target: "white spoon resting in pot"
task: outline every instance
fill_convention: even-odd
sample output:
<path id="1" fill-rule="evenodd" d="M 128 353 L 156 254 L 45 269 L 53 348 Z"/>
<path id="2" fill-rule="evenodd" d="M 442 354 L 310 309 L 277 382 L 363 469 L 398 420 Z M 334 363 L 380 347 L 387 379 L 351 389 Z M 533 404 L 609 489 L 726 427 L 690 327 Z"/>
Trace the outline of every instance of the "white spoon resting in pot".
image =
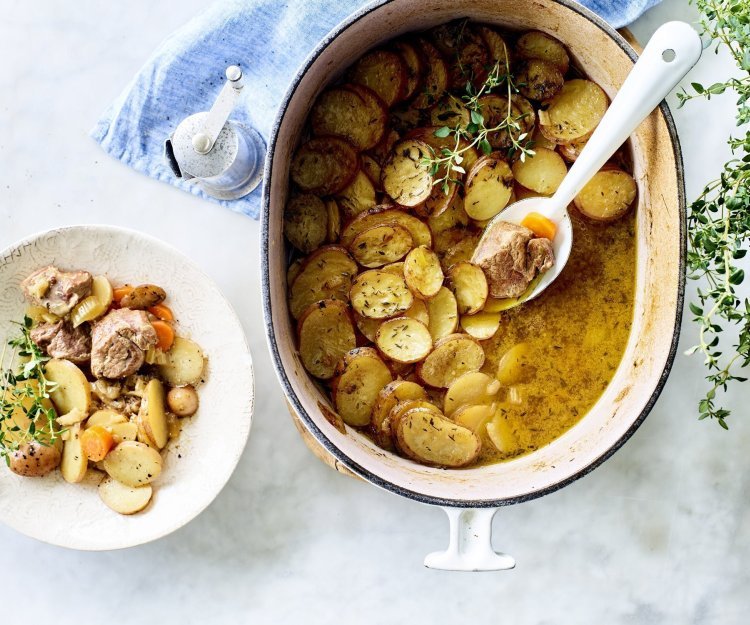
<path id="1" fill-rule="evenodd" d="M 471 261 L 478 262 L 478 252 L 493 231 L 505 222 L 520 224 L 529 213 L 538 213 L 552 221 L 557 227 L 552 243 L 555 259 L 554 265 L 535 279 L 528 290 L 513 305 L 532 299 L 540 295 L 557 277 L 566 265 L 572 249 L 573 232 L 567 207 L 584 187 L 641 123 L 659 104 L 696 63 L 703 51 L 700 37 L 693 28 L 683 22 L 674 21 L 662 25 L 654 34 L 592 135 L 555 193 L 550 197 L 532 197 L 514 203 L 495 216 L 486 227 Z"/>

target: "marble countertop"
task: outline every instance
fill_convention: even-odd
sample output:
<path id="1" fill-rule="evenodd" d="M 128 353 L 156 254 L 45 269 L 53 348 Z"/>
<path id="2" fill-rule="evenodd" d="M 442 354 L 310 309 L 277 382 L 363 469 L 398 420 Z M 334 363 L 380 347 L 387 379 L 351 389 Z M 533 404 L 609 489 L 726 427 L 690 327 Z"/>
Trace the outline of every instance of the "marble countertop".
<path id="1" fill-rule="evenodd" d="M 136 0 L 120 3 L 3 0 L 0 33 L 0 248 L 35 231 L 66 224 L 96 222 L 135 227 L 165 240 L 193 258 L 220 286 L 239 312 L 253 352 L 258 393 L 250 442 L 233 478 L 212 506 L 192 523 L 163 540 L 119 553 L 79 553 L 44 545 L 0 526 L 3 561 L 0 576 L 3 597 L 30 597 L 22 605 L 35 620 L 63 625 L 82 622 L 149 623 L 274 623 L 511 622 L 516 625 L 661 624 L 731 625 L 747 622 L 750 542 L 750 426 L 739 408 L 728 432 L 696 420 L 696 403 L 704 386 L 700 361 L 678 355 L 669 382 L 649 418 L 622 450 L 589 476 L 547 497 L 499 511 L 495 519 L 496 547 L 514 555 L 519 565 L 513 572 L 475 575 L 429 571 L 421 566 L 424 555 L 447 544 L 447 521 L 442 511 L 410 502 L 334 472 L 309 454 L 291 422 L 267 352 L 260 301 L 259 224 L 139 175 L 104 155 L 86 132 L 161 39 L 205 5 L 204 0 Z M 692 198 L 726 158 L 725 138 L 734 124 L 732 96 L 674 111 L 685 155 L 688 196 Z M 632 25 L 641 41 L 668 19 L 696 19 L 685 0 L 668 0 Z M 707 53 L 689 78 L 709 81 L 728 72 L 728 58 Z M 750 385 L 731 392 L 730 403 L 738 408 L 750 399 Z M 685 320 L 681 351 L 694 341 L 692 324 Z"/>

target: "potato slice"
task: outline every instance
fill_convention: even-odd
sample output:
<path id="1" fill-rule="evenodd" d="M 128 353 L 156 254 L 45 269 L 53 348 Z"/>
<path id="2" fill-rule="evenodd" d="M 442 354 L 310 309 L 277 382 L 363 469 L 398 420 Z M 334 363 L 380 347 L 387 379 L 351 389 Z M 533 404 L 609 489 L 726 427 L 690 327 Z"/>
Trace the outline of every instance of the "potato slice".
<path id="1" fill-rule="evenodd" d="M 444 398 L 444 412 L 446 416 L 450 417 L 462 407 L 478 405 L 490 405 L 495 399 L 500 388 L 499 381 L 482 372 L 474 371 L 465 374 L 456 379 L 449 387 Z"/>
<path id="2" fill-rule="evenodd" d="M 334 376 L 336 367 L 345 354 L 356 347 L 356 337 L 347 305 L 339 300 L 321 300 L 311 305 L 302 315 L 298 324 L 299 352 L 304 367 L 312 375 L 320 379 L 329 379 Z"/>
<path id="3" fill-rule="evenodd" d="M 351 254 L 360 265 L 369 268 L 376 268 L 397 261 L 405 256 L 413 247 L 413 239 L 410 232 L 401 226 L 394 224 L 377 226 L 359 233 L 352 242 L 349 248 Z"/>
<path id="4" fill-rule="evenodd" d="M 428 300 L 436 295 L 438 291 L 442 288 L 444 277 L 438 256 L 430 249 L 424 246 L 419 246 L 409 252 L 404 261 L 404 277 L 409 288 L 418 298 Z"/>
<path id="5" fill-rule="evenodd" d="M 448 86 L 448 68 L 446 62 L 436 48 L 429 42 L 426 39 L 420 38 L 415 42 L 426 64 L 426 70 L 423 76 L 423 88 L 412 102 L 412 106 L 416 109 L 425 109 L 430 107 L 442 97 Z"/>
<path id="6" fill-rule="evenodd" d="M 472 24 L 460 21 L 452 21 L 433 28 L 430 32 L 431 40 L 448 61 L 448 86 L 452 89 L 464 89 L 468 81 L 478 85 L 482 83 L 487 73 L 486 68 L 489 61 L 489 54 L 483 40 L 474 29 Z"/>
<path id="7" fill-rule="evenodd" d="M 407 317 L 400 317 L 388 320 L 382 323 L 376 334 L 376 344 L 382 353 L 393 360 L 400 363 L 413 363 L 421 360 L 429 354 L 432 348 L 433 342 L 427 326 L 415 319 Z"/>
<path id="8" fill-rule="evenodd" d="M 442 126 L 422 126 L 414 129 L 407 134 L 405 139 L 412 139 L 424 142 L 431 147 L 436 154 L 440 154 L 444 148 L 454 149 L 456 145 L 456 138 L 452 135 L 441 137 L 434 135 Z M 463 158 L 461 165 L 467 172 L 479 158 L 479 154 L 474 147 L 470 147 L 466 140 L 462 138 L 459 142 L 459 147 L 462 151 L 461 155 Z"/>
<path id="9" fill-rule="evenodd" d="M 302 269 L 302 259 L 298 259 L 291 263 L 287 271 L 287 290 L 290 291 L 292 285 L 296 279 L 299 275 Z"/>
<path id="10" fill-rule="evenodd" d="M 144 401 L 141 403 L 140 418 L 146 433 L 149 438 L 159 450 L 163 449 L 169 438 L 169 430 L 167 421 L 164 388 L 160 380 L 156 379 L 151 379 L 146 386 L 144 397 Z"/>
<path id="11" fill-rule="evenodd" d="M 348 247 L 357 235 L 364 231 L 379 225 L 398 225 L 408 230 L 412 236 L 414 245 L 424 245 L 430 247 L 432 243 L 432 237 L 429 227 L 420 219 L 401 210 L 386 206 L 384 207 L 375 207 L 357 216 L 345 227 L 341 235 L 341 244 Z"/>
<path id="12" fill-rule="evenodd" d="M 404 98 L 407 90 L 407 70 L 401 56 L 394 52 L 380 49 L 370 52 L 361 57 L 355 64 L 351 71 L 350 78 L 353 82 L 366 86 L 381 98 L 385 104 L 389 107 Z"/>
<path id="13" fill-rule="evenodd" d="M 448 94 L 433 106 L 430 110 L 430 122 L 433 126 L 438 127 L 446 126 L 452 129 L 458 127 L 462 128 L 466 126 L 470 123 L 470 111 L 461 100 L 455 96 Z"/>
<path id="14" fill-rule="evenodd" d="M 408 99 L 414 96 L 421 84 L 422 77 L 424 66 L 420 55 L 412 44 L 406 41 L 399 41 L 393 44 L 396 51 L 401 57 L 406 71 L 406 83 L 404 95 L 404 99 Z"/>
<path id="15" fill-rule="evenodd" d="M 469 429 L 456 424 L 428 410 L 417 408 L 407 412 L 395 424 L 396 439 L 399 449 L 406 455 L 420 463 L 443 467 L 454 468 L 465 466 L 475 461 L 481 451 L 481 439 Z"/>
<path id="16" fill-rule="evenodd" d="M 344 247 L 331 245 L 320 248 L 308 257 L 304 262 L 301 271 L 291 286 L 290 291 L 289 305 L 292 316 L 296 319 L 312 304 L 318 301 L 326 299 L 336 299 L 347 301 L 352 281 L 358 270 L 357 266 Z"/>
<path id="17" fill-rule="evenodd" d="M 574 200 L 575 207 L 585 216 L 596 221 L 609 222 L 619 219 L 627 213 L 635 200 L 637 192 L 637 186 L 632 176 L 626 172 L 619 169 L 612 168 L 601 170 L 587 183 Z"/>
<path id="18" fill-rule="evenodd" d="M 364 337 L 371 342 L 374 343 L 376 339 L 377 331 L 383 322 L 383 319 L 373 319 L 361 316 L 355 312 L 353 314 L 357 328 Z"/>
<path id="19" fill-rule="evenodd" d="M 452 334 L 457 329 L 459 317 L 457 303 L 455 297 L 451 291 L 445 287 L 441 287 L 435 297 L 430 300 L 427 304 L 429 319 L 428 327 L 434 343 Z"/>
<path id="20" fill-rule="evenodd" d="M 138 425 L 134 422 L 129 421 L 124 423 L 116 423 L 109 426 L 107 428 L 112 434 L 115 444 L 118 444 L 124 441 L 137 441 Z"/>
<path id="21" fill-rule="evenodd" d="M 60 468 L 64 481 L 71 483 L 78 483 L 82 481 L 85 476 L 88 466 L 88 460 L 82 449 L 80 438 L 81 428 L 80 424 L 75 424 L 70 428 L 68 440 L 64 443 Z"/>
<path id="22" fill-rule="evenodd" d="M 475 339 L 463 334 L 452 334 L 436 342 L 433 351 L 421 362 L 417 366 L 416 372 L 420 379 L 430 386 L 437 388 L 447 388 L 458 378 L 464 374 L 481 369 L 485 359 L 484 351 L 479 343 Z"/>
<path id="23" fill-rule="evenodd" d="M 350 297 L 352 306 L 356 312 L 362 316 L 377 319 L 383 319 L 395 316 L 409 309 L 413 301 L 413 296 L 403 277 L 391 273 L 375 270 L 368 270 L 357 276 L 350 290 Z"/>
<path id="24" fill-rule="evenodd" d="M 478 160 L 468 174 L 465 187 L 464 210 L 470 218 L 478 220 L 490 219 L 499 213 L 507 204 L 513 192 L 513 176 L 510 166 L 504 161 L 490 156 L 486 156 Z"/>
<path id="25" fill-rule="evenodd" d="M 564 76 L 554 64 L 540 59 L 528 59 L 521 62 L 516 70 L 516 78 L 517 84 L 521 85 L 519 89 L 522 95 L 532 100 L 541 101 L 554 97 L 564 85 Z"/>
<path id="26" fill-rule="evenodd" d="M 392 409 L 403 402 L 410 400 L 427 400 L 427 394 L 422 386 L 414 382 L 402 380 L 397 380 L 388 384 L 379 392 L 371 414 L 371 425 L 377 444 L 386 449 L 393 449 L 393 442 L 390 415 Z"/>
<path id="27" fill-rule="evenodd" d="M 546 61 L 555 65 L 562 74 L 566 74 L 569 68 L 569 56 L 563 44 L 558 40 L 551 36 L 539 31 L 530 31 L 525 33 L 517 40 L 514 52 L 516 56 L 522 59 L 540 59 Z"/>
<path id="28" fill-rule="evenodd" d="M 381 270 L 389 273 L 393 273 L 394 275 L 398 275 L 403 277 L 404 273 L 404 264 L 403 260 L 398 262 L 394 262 L 384 266 Z"/>
<path id="29" fill-rule="evenodd" d="M 429 160 L 434 158 L 434 153 L 432 148 L 424 142 L 411 139 L 399 143 L 394 146 L 390 156 L 385 161 L 382 169 L 381 180 L 384 191 L 397 203 L 403 206 L 413 207 L 423 202 L 429 197 L 433 187 L 433 178 L 430 172 Z"/>
<path id="30" fill-rule="evenodd" d="M 404 316 L 417 320 L 426 326 L 429 326 L 429 314 L 426 303 L 422 300 L 415 298 L 410 308 L 404 312 Z"/>
<path id="31" fill-rule="evenodd" d="M 519 444 L 517 438 L 508 422 L 502 413 L 498 411 L 492 421 L 486 424 L 486 431 L 489 439 L 493 446 L 499 451 L 503 453 L 508 454 L 515 452 L 518 448 Z"/>
<path id="32" fill-rule="evenodd" d="M 112 478 L 108 477 L 103 480 L 99 486 L 98 490 L 100 497 L 105 504 L 114 511 L 124 515 L 128 515 L 136 513 L 144 509 L 148 504 L 152 498 L 153 492 L 152 486 L 148 484 L 136 487 L 127 486 Z"/>
<path id="33" fill-rule="evenodd" d="M 172 346 L 166 353 L 167 363 L 157 367 L 161 378 L 170 386 L 196 385 L 201 381 L 205 367 L 206 359 L 200 346 L 187 338 L 176 336 Z"/>
<path id="34" fill-rule="evenodd" d="M 287 204 L 284 216 L 284 233 L 288 241 L 296 248 L 304 253 L 310 253 L 319 247 L 326 239 L 328 235 L 328 210 L 325 203 L 319 197 L 309 194 L 294 196 Z"/>
<path id="35" fill-rule="evenodd" d="M 479 241 L 480 237 L 479 233 L 472 231 L 464 231 L 460 233 L 460 239 L 443 253 L 441 259 L 441 265 L 446 272 L 454 265 L 461 262 L 470 262 Z"/>
<path id="36" fill-rule="evenodd" d="M 471 336 L 479 340 L 487 340 L 493 337 L 499 329 L 500 325 L 500 312 L 489 312 L 483 311 L 472 315 L 465 315 L 461 317 L 460 322 L 462 329 Z"/>
<path id="37" fill-rule="evenodd" d="M 480 405 L 473 405 L 465 406 L 456 411 L 452 419 L 457 424 L 463 426 L 475 433 L 479 433 L 481 430 L 493 416 L 495 411 L 495 404 L 489 405 L 482 404 Z"/>
<path id="38" fill-rule="evenodd" d="M 382 169 L 379 163 L 371 156 L 367 154 L 360 155 L 362 171 L 366 174 L 376 191 L 382 191 L 381 177 L 382 175 Z"/>
<path id="39" fill-rule="evenodd" d="M 540 127 L 545 136 L 556 143 L 567 143 L 585 138 L 596 128 L 607 110 L 608 102 L 606 94 L 597 84 L 591 81 L 582 79 L 574 79 L 565 82 L 561 90 L 547 104 L 547 109 L 540 109 L 539 114 Z"/>
<path id="40" fill-rule="evenodd" d="M 488 296 L 488 284 L 483 270 L 478 266 L 469 262 L 464 261 L 452 265 L 448 272 L 449 283 L 458 304 L 458 311 L 460 315 L 472 315 L 483 309 Z"/>
<path id="41" fill-rule="evenodd" d="M 159 476 L 162 470 L 162 458 L 158 451 L 145 444 L 135 441 L 123 441 L 107 454 L 103 461 L 103 466 L 106 472 L 114 479 L 130 487 L 142 486 L 151 482 Z"/>
<path id="42" fill-rule="evenodd" d="M 291 163 L 290 174 L 292 180 L 303 192 L 307 192 L 317 195 L 333 195 L 343 190 L 354 179 L 359 167 L 358 154 L 345 140 L 334 137 L 318 137 L 310 140 L 301 146 L 296 152 Z"/>
<path id="43" fill-rule="evenodd" d="M 431 214 L 428 219 L 428 224 L 431 230 L 436 236 L 445 231 L 458 227 L 466 227 L 469 223 L 469 218 L 464 209 L 464 202 L 462 194 L 456 193 L 445 211 L 435 214 Z"/>
<path id="44" fill-rule="evenodd" d="M 527 157 L 522 161 L 518 160 L 513 164 L 512 173 L 518 183 L 535 192 L 544 195 L 552 195 L 560 185 L 567 174 L 567 167 L 564 160 L 557 152 L 544 148 L 535 148 L 535 154 Z"/>
<path id="45" fill-rule="evenodd" d="M 510 117 L 518 123 L 520 129 L 512 129 L 504 126 L 502 130 L 493 131 L 487 135 L 487 139 L 493 149 L 498 150 L 507 150 L 513 143 L 511 136 L 517 138 L 528 130 L 528 125 L 524 117 L 524 112 L 506 97 L 496 94 L 487 94 L 479 98 L 478 103 L 487 128 L 493 128 L 504 124 L 506 118 Z"/>
<path id="46" fill-rule="evenodd" d="M 90 416 L 86 422 L 86 427 L 99 426 L 107 428 L 113 425 L 127 422 L 127 418 L 123 415 L 113 410 L 107 409 L 103 409 L 97 411 Z"/>
<path id="47" fill-rule="evenodd" d="M 75 329 L 83 323 L 97 319 L 106 313 L 109 309 L 112 303 L 114 292 L 110 282 L 106 277 L 101 276 L 94 276 L 92 280 L 91 295 L 87 297 L 76 305 L 71 312 L 70 322 Z"/>
<path id="48" fill-rule="evenodd" d="M 91 405 L 91 387 L 85 375 L 78 366 L 68 360 L 52 359 L 45 364 L 44 369 L 46 379 L 56 385 L 50 393 L 50 398 L 58 414 L 65 414 L 77 409 L 85 414 L 89 413 Z"/>
<path id="49" fill-rule="evenodd" d="M 377 203 L 375 190 L 373 185 L 366 173 L 361 170 L 357 172 L 351 183 L 336 196 L 340 207 L 347 218 L 351 218 L 375 206 Z"/>
<path id="50" fill-rule="evenodd" d="M 391 372 L 373 348 L 364 347 L 355 349 L 346 354 L 337 369 L 338 375 L 333 381 L 332 392 L 335 408 L 344 421 L 348 425 L 361 427 L 369 424 L 373 407 L 382 388 L 393 380 Z"/>
<path id="51" fill-rule="evenodd" d="M 497 372 L 496 376 L 502 385 L 506 386 L 521 383 L 529 382 L 533 377 L 536 370 L 530 360 L 531 348 L 529 343 L 521 342 L 508 349 L 498 362 Z"/>
<path id="52" fill-rule="evenodd" d="M 373 98 L 366 100 L 356 91 L 345 86 L 327 90 L 320 95 L 310 114 L 311 126 L 315 136 L 335 136 L 347 139 L 358 151 L 366 150 L 375 146 L 384 137 L 387 120 L 387 109 Z"/>
<path id="53" fill-rule="evenodd" d="M 489 53 L 491 63 L 499 65 L 499 75 L 507 74 L 511 57 L 511 52 L 502 36 L 495 30 L 485 26 L 475 26 L 475 28 L 484 41 Z"/>

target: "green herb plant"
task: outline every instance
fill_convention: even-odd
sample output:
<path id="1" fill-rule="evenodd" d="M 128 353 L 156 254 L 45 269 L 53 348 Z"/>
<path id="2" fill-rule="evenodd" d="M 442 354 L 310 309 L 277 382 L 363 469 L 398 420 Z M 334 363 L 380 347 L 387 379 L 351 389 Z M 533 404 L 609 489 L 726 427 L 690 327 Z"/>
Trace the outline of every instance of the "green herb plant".
<path id="1" fill-rule="evenodd" d="M 11 455 L 23 445 L 33 441 L 46 446 L 55 444 L 62 433 L 56 421 L 57 414 L 50 401 L 50 394 L 54 389 L 54 384 L 45 378 L 44 365 L 49 359 L 31 339 L 32 320 L 25 316 L 23 323 L 16 324 L 20 327 L 20 334 L 9 341 L 3 348 L 0 358 L 3 368 L 0 374 L 0 455 L 9 465 Z M 25 415 L 28 419 L 19 419 L 19 415 Z"/>
<path id="2" fill-rule="evenodd" d="M 747 378 L 738 374 L 750 364 L 750 300 L 738 297 L 735 288 L 744 281 L 745 275 L 738 262 L 747 254 L 746 244 L 750 238 L 750 130 L 746 127 L 750 119 L 750 2 L 746 0 L 695 0 L 702 15 L 701 24 L 703 33 L 717 51 L 722 48 L 729 52 L 737 64 L 740 74 L 709 85 L 692 83 L 690 91 L 684 90 L 678 94 L 680 107 L 693 98 L 709 98 L 733 90 L 737 96 L 736 126 L 745 128 L 728 140 L 733 156 L 724 166 L 719 178 L 707 184 L 701 194 L 691 205 L 688 220 L 689 235 L 688 278 L 703 281 L 698 290 L 698 300 L 689 305 L 699 329 L 697 343 L 687 351 L 688 355 L 698 352 L 704 355 L 707 371 L 708 390 L 699 403 L 699 419 L 713 419 L 726 430 L 730 412 L 717 400 L 717 392 L 726 392 L 730 382 L 744 382 Z M 737 329 L 738 336 L 729 349 L 722 340 L 722 333 L 729 327 Z"/>

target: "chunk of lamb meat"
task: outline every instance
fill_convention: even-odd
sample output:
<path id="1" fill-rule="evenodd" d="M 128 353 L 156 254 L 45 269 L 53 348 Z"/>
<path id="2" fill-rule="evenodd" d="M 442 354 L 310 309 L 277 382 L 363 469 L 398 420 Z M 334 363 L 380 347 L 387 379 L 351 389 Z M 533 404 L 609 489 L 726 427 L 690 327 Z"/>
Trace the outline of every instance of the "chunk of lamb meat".
<path id="1" fill-rule="evenodd" d="M 490 295 L 495 298 L 513 298 L 522 295 L 536 275 L 545 271 L 552 267 L 555 261 L 552 245 L 548 238 L 534 238 L 534 234 L 530 229 L 508 222 L 496 223 L 487 237 L 480 242 L 473 255 L 472 261 L 483 269 L 487 278 Z"/>
<path id="2" fill-rule="evenodd" d="M 157 344 L 157 335 L 145 312 L 140 310 L 120 309 L 110 312 L 93 326 L 92 337 L 91 370 L 95 377 L 102 378 L 117 379 L 124 378 L 136 372 L 144 364 L 145 350 Z"/>
<path id="3" fill-rule="evenodd" d="M 20 284 L 27 300 L 33 304 L 45 308 L 50 312 L 61 317 L 69 313 L 76 304 L 91 293 L 92 277 L 89 272 L 83 271 L 64 272 L 51 265 L 35 271 Z"/>
<path id="4" fill-rule="evenodd" d="M 91 355 L 91 338 L 84 325 L 73 329 L 71 324 L 61 321 L 54 323 L 44 323 L 31 330 L 30 338 L 52 358 L 65 359 L 78 364 L 87 362 Z"/>

